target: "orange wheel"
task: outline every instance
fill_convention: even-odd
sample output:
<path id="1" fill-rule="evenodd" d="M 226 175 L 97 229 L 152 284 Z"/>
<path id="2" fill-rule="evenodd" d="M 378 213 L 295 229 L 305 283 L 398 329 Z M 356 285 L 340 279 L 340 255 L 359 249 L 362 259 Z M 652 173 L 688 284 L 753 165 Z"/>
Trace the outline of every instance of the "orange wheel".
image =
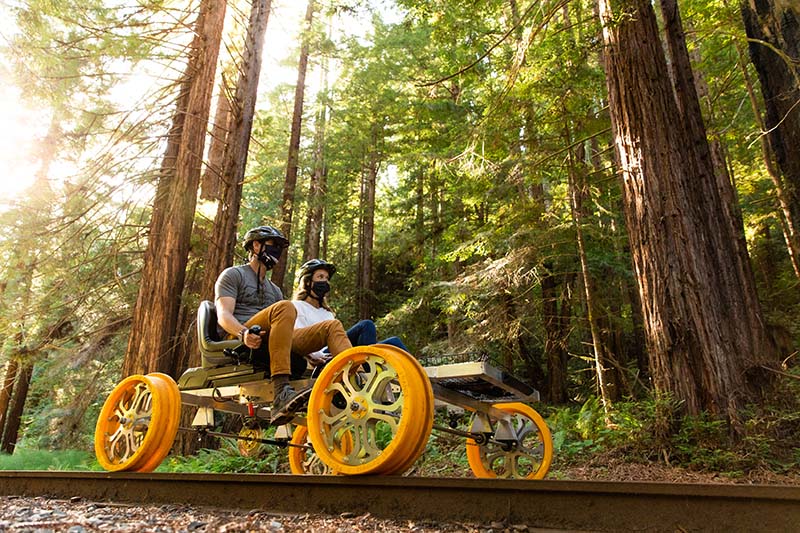
<path id="1" fill-rule="evenodd" d="M 132 469 L 140 472 L 151 472 L 157 468 L 172 448 L 179 425 L 181 412 L 181 400 L 180 391 L 174 380 L 168 375 L 161 373 L 151 373 L 146 376 L 158 388 L 167 400 L 166 405 L 163 411 L 164 415 L 163 425 L 160 431 L 160 437 L 156 442 L 156 447 L 147 457 L 140 466 L 138 461 Z"/>
<path id="2" fill-rule="evenodd" d="M 421 420 L 419 425 L 420 435 L 413 438 L 418 444 L 416 449 L 410 451 L 405 460 L 401 461 L 395 466 L 381 473 L 387 474 L 402 475 L 414 464 L 424 451 L 427 445 L 433 427 L 434 397 L 433 391 L 429 384 L 429 380 L 424 368 L 414 356 L 407 352 L 397 347 L 390 345 L 379 344 L 373 346 L 385 350 L 389 350 L 393 351 L 402 357 L 402 362 L 409 372 L 414 372 L 429 385 L 424 388 L 425 398 L 427 403 L 426 410 L 430 410 L 431 416 L 425 420 Z"/>
<path id="3" fill-rule="evenodd" d="M 328 475 L 336 473 L 330 467 L 321 461 L 319 457 L 314 451 L 308 438 L 308 428 L 305 426 L 297 426 L 293 432 L 289 450 L 289 463 L 292 474 L 303 475 L 307 474 L 316 475 Z M 352 440 L 348 434 L 345 434 L 344 438 L 339 440 L 346 451 L 341 451 L 336 455 L 343 456 L 352 451 Z"/>
<path id="4" fill-rule="evenodd" d="M 514 435 L 514 441 L 500 443 L 493 441 L 479 446 L 472 438 L 467 441 L 467 458 L 471 469 L 478 478 L 542 479 L 547 474 L 552 460 L 553 446 L 550 432 L 542 417 L 530 406 L 520 403 L 497 404 L 493 407 L 511 414 L 511 425 Z M 492 418 L 492 423 L 495 428 L 498 422 Z"/>
<path id="5" fill-rule="evenodd" d="M 145 465 L 151 454 L 160 448 L 164 431 L 168 426 L 169 411 L 172 398 L 161 380 L 139 375 L 134 375 L 127 378 L 117 385 L 103 405 L 96 425 L 94 443 L 96 456 L 100 465 L 106 470 L 113 471 L 134 470 Z"/>
<path id="6" fill-rule="evenodd" d="M 316 381 L 309 400 L 308 417 L 309 438 L 321 460 L 337 473 L 348 474 L 383 474 L 396 473 L 403 465 L 413 463 L 411 456 L 421 451 L 420 440 L 427 440 L 429 433 L 428 424 L 432 424 L 433 408 L 430 382 L 422 377 L 407 360 L 410 356 L 377 346 L 353 347 L 340 354 L 328 363 Z"/>

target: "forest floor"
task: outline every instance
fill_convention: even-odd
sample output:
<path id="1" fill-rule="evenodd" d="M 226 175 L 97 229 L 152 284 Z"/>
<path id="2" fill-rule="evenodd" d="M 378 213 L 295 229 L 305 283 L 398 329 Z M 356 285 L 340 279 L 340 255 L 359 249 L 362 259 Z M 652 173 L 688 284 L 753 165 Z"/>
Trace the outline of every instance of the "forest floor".
<path id="1" fill-rule="evenodd" d="M 633 463 L 611 454 L 597 454 L 583 463 L 557 466 L 546 479 L 580 480 L 587 481 L 691 483 L 696 484 L 739 484 L 800 485 L 800 473 L 781 474 L 765 469 L 746 472 L 726 473 L 695 471 L 684 467 L 667 465 L 663 462 L 657 463 Z"/>

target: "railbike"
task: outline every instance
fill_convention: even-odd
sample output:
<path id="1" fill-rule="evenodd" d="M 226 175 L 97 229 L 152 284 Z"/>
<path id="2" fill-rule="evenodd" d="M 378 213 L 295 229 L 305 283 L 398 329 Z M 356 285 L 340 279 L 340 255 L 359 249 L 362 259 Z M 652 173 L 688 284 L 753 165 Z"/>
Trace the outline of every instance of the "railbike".
<path id="1" fill-rule="evenodd" d="M 542 417 L 527 404 L 539 400 L 539 392 L 486 361 L 443 361 L 423 367 L 415 357 L 390 345 L 359 346 L 346 350 L 327 363 L 318 376 L 290 381 L 296 390 L 311 388 L 306 409 L 280 428 L 273 439 L 264 438 L 273 391 L 267 370 L 241 360 L 236 351 L 241 342 L 217 338 L 216 313 L 212 302 L 203 301 L 198 311 L 197 332 L 203 366 L 186 370 L 176 382 L 168 375 L 157 373 L 130 376 L 118 384 L 105 401 L 97 421 L 94 442 L 97 459 L 105 470 L 147 472 L 154 470 L 168 454 L 179 429 L 181 405 L 197 407 L 191 428 L 199 433 L 237 437 L 240 452 L 248 456 L 264 443 L 288 446 L 290 467 L 293 474 L 398 475 L 407 471 L 422 454 L 433 430 L 465 438 L 468 464 L 478 478 L 542 479 L 549 469 L 553 451 L 551 435 Z M 242 415 L 245 426 L 237 436 L 214 433 L 214 411 Z M 460 429 L 455 416 L 449 426 L 434 426 L 434 409 L 440 406 L 472 413 L 466 427 Z"/>

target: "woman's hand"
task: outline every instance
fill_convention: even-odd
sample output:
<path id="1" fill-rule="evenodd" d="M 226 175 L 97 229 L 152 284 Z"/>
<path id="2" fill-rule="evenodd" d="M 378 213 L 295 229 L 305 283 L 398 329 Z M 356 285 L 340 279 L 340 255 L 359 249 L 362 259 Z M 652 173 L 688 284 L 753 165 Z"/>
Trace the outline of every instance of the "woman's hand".
<path id="1" fill-rule="evenodd" d="M 322 365 L 328 362 L 331 358 L 331 356 L 327 356 L 317 352 L 315 353 L 307 354 L 305 357 L 308 362 L 314 367 Z"/>

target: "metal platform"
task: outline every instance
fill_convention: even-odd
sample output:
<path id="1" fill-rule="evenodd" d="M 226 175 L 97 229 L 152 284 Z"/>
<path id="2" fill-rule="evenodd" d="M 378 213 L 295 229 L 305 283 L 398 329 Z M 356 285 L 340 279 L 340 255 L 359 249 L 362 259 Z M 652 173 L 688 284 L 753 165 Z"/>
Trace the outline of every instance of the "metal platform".
<path id="1" fill-rule="evenodd" d="M 460 393 L 478 401 L 495 403 L 510 402 L 538 402 L 540 398 L 538 391 L 507 372 L 496 367 L 486 361 L 476 361 L 472 362 L 462 362 L 424 367 L 430 381 L 438 389 L 444 389 Z"/>

